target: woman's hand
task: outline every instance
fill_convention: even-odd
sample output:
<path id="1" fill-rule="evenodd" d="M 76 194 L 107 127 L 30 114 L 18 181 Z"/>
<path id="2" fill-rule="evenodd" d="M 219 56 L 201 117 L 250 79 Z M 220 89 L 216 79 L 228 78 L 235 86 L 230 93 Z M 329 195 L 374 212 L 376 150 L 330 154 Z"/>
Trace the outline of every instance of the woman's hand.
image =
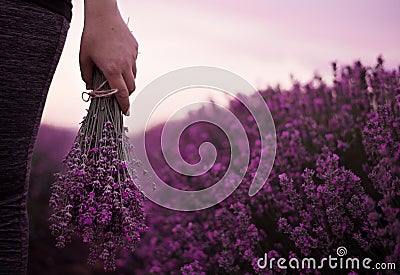
<path id="1" fill-rule="evenodd" d="M 136 65 L 136 60 L 138 52 L 138 43 L 123 20 L 118 9 L 116 0 L 85 0 L 85 16 L 84 27 L 81 40 L 80 53 L 80 64 L 82 79 L 85 81 L 87 89 L 92 89 L 97 87 L 92 87 L 92 77 L 94 64 L 101 70 L 108 81 L 112 89 L 118 89 L 116 96 L 123 113 L 129 116 L 129 96 L 135 89 Z"/>

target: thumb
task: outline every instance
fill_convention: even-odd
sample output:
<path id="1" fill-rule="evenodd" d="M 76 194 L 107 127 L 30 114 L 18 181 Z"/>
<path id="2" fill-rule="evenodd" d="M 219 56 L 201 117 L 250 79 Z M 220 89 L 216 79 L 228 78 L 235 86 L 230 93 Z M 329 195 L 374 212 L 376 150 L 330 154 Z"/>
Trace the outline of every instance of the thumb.
<path id="1" fill-rule="evenodd" d="M 87 57 L 81 56 L 80 59 L 80 64 L 81 76 L 83 80 L 86 84 L 86 89 L 93 89 L 92 80 L 93 80 L 93 76 L 94 64 L 90 57 L 86 56 Z"/>

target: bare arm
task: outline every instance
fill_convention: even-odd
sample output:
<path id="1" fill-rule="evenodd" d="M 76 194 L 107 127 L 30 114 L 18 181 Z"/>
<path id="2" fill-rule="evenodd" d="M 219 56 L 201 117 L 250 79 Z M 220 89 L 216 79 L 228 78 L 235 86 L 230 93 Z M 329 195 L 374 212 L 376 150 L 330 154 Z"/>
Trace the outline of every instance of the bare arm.
<path id="1" fill-rule="evenodd" d="M 123 113 L 127 114 L 129 107 L 129 94 L 135 90 L 136 65 L 136 61 L 138 50 L 138 43 L 123 20 L 119 11 L 116 0 L 85 0 L 85 12 L 84 27 L 81 40 L 80 55 L 80 65 L 82 78 L 85 82 L 88 89 L 92 89 L 92 81 L 93 68 L 95 64 L 104 74 L 112 89 L 118 89 L 116 96 Z"/>

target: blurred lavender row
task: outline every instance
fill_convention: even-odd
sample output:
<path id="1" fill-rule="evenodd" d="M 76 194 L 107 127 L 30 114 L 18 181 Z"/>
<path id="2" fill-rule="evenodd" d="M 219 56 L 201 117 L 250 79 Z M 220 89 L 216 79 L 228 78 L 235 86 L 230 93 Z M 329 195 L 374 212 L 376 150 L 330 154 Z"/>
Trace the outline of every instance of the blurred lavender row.
<path id="1" fill-rule="evenodd" d="M 254 121 L 243 105 L 236 101 L 230 102 L 230 109 L 242 123 L 250 142 L 251 158 L 246 175 L 237 190 L 223 202 L 209 209 L 193 212 L 179 212 L 166 209 L 146 201 L 146 215 L 149 229 L 133 255 L 122 251 L 115 274 L 273 274 L 271 270 L 258 268 L 256 262 L 266 252 L 272 257 L 313 257 L 319 259 L 329 254 L 336 255 L 336 248 L 346 246 L 349 256 L 371 258 L 375 262 L 393 262 L 400 266 L 400 76 L 399 70 L 386 70 L 380 56 L 375 67 L 366 67 L 359 62 L 343 67 L 333 64 L 334 84 L 329 86 L 317 76 L 307 84 L 295 82 L 290 90 L 283 90 L 278 87 L 260 91 L 272 113 L 277 133 L 277 151 L 275 163 L 267 182 L 257 195 L 250 198 L 247 193 L 251 180 L 258 165 L 260 153 L 260 136 Z M 74 242 L 65 249 L 55 249 L 48 227 L 48 201 L 52 174 L 60 168 L 62 158 L 71 146 L 75 132 L 42 125 L 40 130 L 32 167 L 30 197 L 31 240 L 29 269 L 31 274 L 103 274 L 102 266 L 86 267 L 87 248 L 78 242 Z M 206 123 L 197 123 L 187 128 L 180 139 L 180 147 L 183 158 L 192 164 L 199 161 L 198 148 L 205 140 L 217 144 L 218 156 L 217 161 L 207 174 L 196 177 L 183 176 L 172 170 L 162 158 L 160 140 L 162 125 L 148 132 L 146 142 L 153 148 L 149 155 L 158 175 L 171 186 L 185 190 L 196 190 L 210 186 L 223 176 L 230 159 L 230 152 L 241 148 L 230 148 L 226 136 L 213 125 Z M 195 117 L 202 113 L 211 118 L 218 114 L 218 109 L 201 109 L 190 114 Z M 329 274 L 330 270 L 322 270 L 323 274 Z M 227 180 L 235 181 L 235 175 Z"/>

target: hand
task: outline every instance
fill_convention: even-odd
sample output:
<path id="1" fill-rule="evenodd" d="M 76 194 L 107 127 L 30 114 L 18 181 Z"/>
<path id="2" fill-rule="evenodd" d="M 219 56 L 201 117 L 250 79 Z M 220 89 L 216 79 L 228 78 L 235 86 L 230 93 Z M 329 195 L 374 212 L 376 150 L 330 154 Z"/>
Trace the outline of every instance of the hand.
<path id="1" fill-rule="evenodd" d="M 101 70 L 108 81 L 112 89 L 117 89 L 116 97 L 123 113 L 129 116 L 129 95 L 135 90 L 136 64 L 136 60 L 138 52 L 138 43 L 123 20 L 117 6 L 116 0 L 85 0 L 85 21 L 81 41 L 79 59 L 82 78 L 86 84 L 86 89 L 92 89 L 97 87 L 92 87 L 92 77 L 94 66 L 95 65 Z"/>

